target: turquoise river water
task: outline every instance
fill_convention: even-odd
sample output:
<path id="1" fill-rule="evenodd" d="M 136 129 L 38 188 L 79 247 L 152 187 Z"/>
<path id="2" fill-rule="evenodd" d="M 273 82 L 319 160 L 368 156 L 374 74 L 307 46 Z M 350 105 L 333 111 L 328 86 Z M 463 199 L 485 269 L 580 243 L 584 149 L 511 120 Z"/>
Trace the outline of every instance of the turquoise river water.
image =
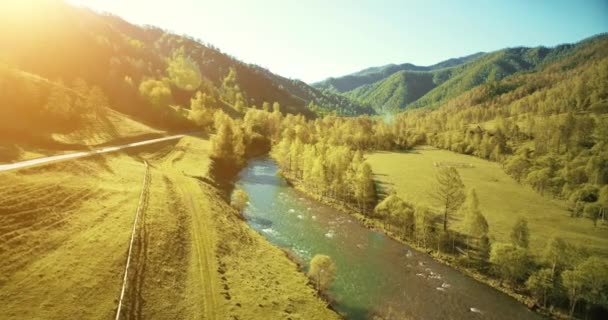
<path id="1" fill-rule="evenodd" d="M 291 188 L 277 173 L 278 167 L 270 158 L 259 158 L 249 162 L 239 175 L 236 185 L 244 189 L 250 195 L 250 201 L 245 213 L 248 223 L 275 245 L 290 251 L 307 264 L 315 254 L 327 254 L 333 259 L 337 267 L 337 275 L 330 292 L 334 300 L 333 307 L 350 319 L 369 319 L 373 313 L 380 313 L 393 319 L 542 319 L 510 297 L 463 274 L 456 270 L 435 261 L 427 255 L 391 239 L 379 232 L 367 229 L 354 218 L 316 201 Z"/>

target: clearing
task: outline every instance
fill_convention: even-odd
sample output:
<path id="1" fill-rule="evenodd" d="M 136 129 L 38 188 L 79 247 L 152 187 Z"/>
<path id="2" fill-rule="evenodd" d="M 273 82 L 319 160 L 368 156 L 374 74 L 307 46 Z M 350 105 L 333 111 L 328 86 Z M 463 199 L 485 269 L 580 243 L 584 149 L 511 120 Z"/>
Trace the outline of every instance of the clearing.
<path id="1" fill-rule="evenodd" d="M 608 257 L 608 234 L 603 226 L 595 228 L 590 220 L 582 218 L 572 218 L 564 202 L 542 196 L 529 187 L 518 183 L 504 172 L 498 163 L 488 161 L 475 157 L 429 147 L 421 147 L 408 152 L 377 152 L 368 155 L 368 160 L 381 187 L 386 190 L 392 188 L 402 197 L 416 204 L 431 206 L 436 206 L 431 196 L 434 186 L 438 166 L 449 165 L 456 167 L 461 176 L 466 188 L 475 188 L 480 202 L 480 207 L 490 226 L 490 236 L 493 241 L 508 242 L 510 231 L 517 216 L 527 217 L 531 234 L 531 248 L 534 253 L 540 253 L 550 235 L 557 234 L 573 244 L 584 246 L 593 252 Z M 462 231 L 462 217 L 453 214 L 452 227 Z"/>

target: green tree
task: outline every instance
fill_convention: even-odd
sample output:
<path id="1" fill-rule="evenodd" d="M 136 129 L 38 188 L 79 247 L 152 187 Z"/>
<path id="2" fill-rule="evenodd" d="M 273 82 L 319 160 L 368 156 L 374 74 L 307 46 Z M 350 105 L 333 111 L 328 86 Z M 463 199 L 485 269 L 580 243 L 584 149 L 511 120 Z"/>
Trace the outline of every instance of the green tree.
<path id="1" fill-rule="evenodd" d="M 150 102 L 153 105 L 157 107 L 163 107 L 168 105 L 171 101 L 172 95 L 170 87 L 166 81 L 161 81 L 152 79 L 148 79 L 141 82 L 139 88 L 140 95 Z"/>
<path id="2" fill-rule="evenodd" d="M 236 126 L 233 130 L 233 156 L 237 166 L 241 166 L 245 163 L 246 157 L 246 136 L 244 130 L 240 126 Z"/>
<path id="3" fill-rule="evenodd" d="M 222 85 L 220 90 L 222 93 L 222 98 L 227 102 L 231 104 L 235 104 L 236 100 L 236 96 L 240 91 L 237 80 L 237 73 L 235 67 L 230 67 L 228 73 L 224 79 L 223 78 Z"/>
<path id="4" fill-rule="evenodd" d="M 584 210 L 584 216 L 589 219 L 593 222 L 594 227 L 597 227 L 597 222 L 600 217 L 601 211 L 602 208 L 600 204 L 596 202 L 597 203 L 589 203 L 585 205 Z"/>
<path id="5" fill-rule="evenodd" d="M 543 262 L 549 265 L 550 271 L 551 280 L 553 281 L 556 277 L 567 265 L 568 258 L 567 256 L 568 244 L 560 237 L 554 235 L 548 240 L 542 256 Z"/>
<path id="6" fill-rule="evenodd" d="M 608 263 L 603 259 L 593 256 L 578 264 L 573 270 L 567 270 L 562 273 L 562 283 L 567 293 L 570 303 L 569 315 L 573 316 L 577 303 L 582 299 L 586 300 L 589 304 L 606 305 L 608 288 Z"/>
<path id="7" fill-rule="evenodd" d="M 215 108 L 214 108 L 217 103 L 214 97 L 205 93 L 202 93 L 198 90 L 192 99 L 191 97 L 190 104 L 190 119 L 198 125 L 205 128 L 210 127 L 214 120 L 213 116 L 215 112 Z"/>
<path id="8" fill-rule="evenodd" d="M 442 209 L 444 217 L 443 222 L 443 228 L 444 232 L 447 232 L 449 215 L 460 207 L 463 203 L 465 199 L 464 185 L 457 170 L 452 167 L 441 167 L 436 177 L 435 189 L 431 196 L 438 202 Z"/>
<path id="9" fill-rule="evenodd" d="M 539 270 L 531 275 L 526 282 L 526 288 L 531 292 L 533 297 L 544 307 L 546 307 L 548 294 L 553 290 L 554 286 L 551 269 L 547 268 Z"/>
<path id="10" fill-rule="evenodd" d="M 513 227 L 510 235 L 512 243 L 517 246 L 528 249 L 529 245 L 529 241 L 530 233 L 528 228 L 527 219 L 523 217 L 519 217 L 516 221 Z"/>
<path id="11" fill-rule="evenodd" d="M 479 208 L 479 201 L 475 189 L 471 189 L 467 197 L 465 202 L 460 211 L 464 213 L 464 221 L 466 230 L 468 234 L 472 237 L 476 238 L 480 238 L 483 236 L 487 236 L 489 230 L 489 226 L 485 218 L 481 212 Z"/>
<path id="12" fill-rule="evenodd" d="M 216 134 L 211 139 L 211 157 L 217 159 L 228 161 L 234 161 L 234 147 L 233 149 L 234 135 L 232 125 L 229 121 L 225 121 L 220 124 Z"/>
<path id="13" fill-rule="evenodd" d="M 335 278 L 336 272 L 336 267 L 334 263 L 330 257 L 326 255 L 316 254 L 312 259 L 310 263 L 310 267 L 308 273 L 309 278 L 312 279 L 313 282 L 319 293 L 320 292 L 326 292 L 331 286 Z"/>
<path id="14" fill-rule="evenodd" d="M 202 80 L 201 74 L 198 65 L 189 57 L 185 53 L 184 47 L 181 47 L 173 51 L 172 55 L 167 62 L 167 72 L 172 83 L 177 87 L 183 90 L 193 91 L 200 87 Z"/>
<path id="15" fill-rule="evenodd" d="M 494 271 L 498 274 L 501 280 L 505 280 L 514 285 L 519 281 L 525 278 L 530 269 L 530 258 L 526 250 L 520 247 L 514 245 L 498 243 L 492 246 L 492 250 L 490 256 L 490 262 L 493 266 Z"/>
<path id="16" fill-rule="evenodd" d="M 376 196 L 375 189 L 375 185 L 373 179 L 373 174 L 371 168 L 369 164 L 365 162 L 357 166 L 355 176 L 355 186 L 354 193 L 360 208 L 366 214 L 368 206 L 374 202 Z"/>
<path id="17" fill-rule="evenodd" d="M 248 195 L 243 189 L 239 188 L 238 188 L 233 192 L 231 200 L 231 206 L 237 210 L 240 214 L 242 214 L 247 205 L 249 200 L 249 196 Z"/>

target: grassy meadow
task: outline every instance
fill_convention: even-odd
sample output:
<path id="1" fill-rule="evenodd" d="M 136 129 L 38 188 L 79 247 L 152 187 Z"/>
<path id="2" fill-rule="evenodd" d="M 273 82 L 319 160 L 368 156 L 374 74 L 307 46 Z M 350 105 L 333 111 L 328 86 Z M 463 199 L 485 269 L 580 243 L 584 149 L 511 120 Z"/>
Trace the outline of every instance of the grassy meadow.
<path id="1" fill-rule="evenodd" d="M 490 226 L 490 236 L 493 241 L 508 242 L 512 225 L 518 216 L 527 217 L 531 233 L 531 248 L 534 253 L 539 253 L 544 247 L 547 239 L 555 233 L 572 243 L 585 247 L 597 254 L 608 257 L 608 234 L 603 226 L 595 228 L 590 220 L 582 218 L 571 218 L 564 202 L 543 197 L 528 186 L 521 185 L 505 173 L 499 164 L 474 157 L 428 147 L 421 147 L 408 152 L 377 152 L 369 154 L 367 158 L 374 171 L 376 180 L 384 191 L 394 189 L 400 196 L 414 203 L 434 207 L 436 205 L 431 196 L 434 189 L 435 177 L 439 165 L 453 165 L 457 167 L 466 188 L 475 188 L 480 202 L 480 207 Z M 462 217 L 457 214 L 452 216 L 452 227 L 462 231 Z"/>
<path id="2" fill-rule="evenodd" d="M 138 204 L 145 170 L 143 159 L 150 163 L 149 182 L 145 192 L 147 196 L 136 235 L 123 316 L 134 318 L 179 319 L 190 318 L 220 319 L 228 318 L 251 319 L 282 318 L 301 319 L 331 319 L 336 317 L 315 294 L 307 279 L 284 254 L 247 226 L 224 200 L 224 195 L 213 186 L 193 177 L 208 177 L 209 160 L 208 156 L 209 142 L 205 138 L 189 136 L 180 140 L 160 143 L 117 153 L 20 170 L 0 173 L 3 184 L 0 189 L 0 298 L 3 302 L 0 318 L 63 319 L 68 315 L 73 318 L 106 319 L 114 316 L 121 287 L 124 267 L 134 215 Z"/>

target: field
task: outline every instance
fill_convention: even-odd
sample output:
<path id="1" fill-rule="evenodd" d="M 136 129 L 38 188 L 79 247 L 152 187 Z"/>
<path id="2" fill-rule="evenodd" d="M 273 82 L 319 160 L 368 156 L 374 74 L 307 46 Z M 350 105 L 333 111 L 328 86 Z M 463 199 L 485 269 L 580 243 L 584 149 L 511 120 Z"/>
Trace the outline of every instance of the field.
<path id="1" fill-rule="evenodd" d="M 0 261 L 0 318 L 49 319 L 109 319 L 116 313 L 128 247 L 145 171 L 143 160 L 147 160 L 150 166 L 144 204 L 135 239 L 123 316 L 129 318 L 179 319 L 190 318 L 221 319 L 265 319 L 269 318 L 314 319 L 329 319 L 337 317 L 315 295 L 306 278 L 284 254 L 248 227 L 226 203 L 224 195 L 208 183 L 208 139 L 190 136 L 180 139 L 121 152 L 16 171 L 0 172 Z"/>
<path id="2" fill-rule="evenodd" d="M 368 155 L 368 161 L 372 166 L 377 181 L 383 189 L 394 189 L 400 195 L 416 204 L 435 206 L 431 196 L 438 167 L 448 165 L 456 167 L 462 178 L 466 188 L 475 188 L 480 201 L 480 207 L 490 226 L 490 236 L 494 241 L 505 242 L 509 241 L 509 234 L 516 217 L 521 216 L 527 217 L 531 234 L 531 248 L 534 253 L 540 253 L 549 237 L 556 234 L 574 244 L 586 247 L 592 252 L 608 257 L 608 233 L 605 226 L 595 228 L 590 220 L 570 217 L 565 203 L 542 196 L 527 186 L 523 186 L 507 175 L 497 163 L 487 161 L 474 157 L 428 147 L 423 147 L 404 153 L 377 152 Z M 452 224 L 457 230 L 462 230 L 462 217 L 455 215 Z"/>

